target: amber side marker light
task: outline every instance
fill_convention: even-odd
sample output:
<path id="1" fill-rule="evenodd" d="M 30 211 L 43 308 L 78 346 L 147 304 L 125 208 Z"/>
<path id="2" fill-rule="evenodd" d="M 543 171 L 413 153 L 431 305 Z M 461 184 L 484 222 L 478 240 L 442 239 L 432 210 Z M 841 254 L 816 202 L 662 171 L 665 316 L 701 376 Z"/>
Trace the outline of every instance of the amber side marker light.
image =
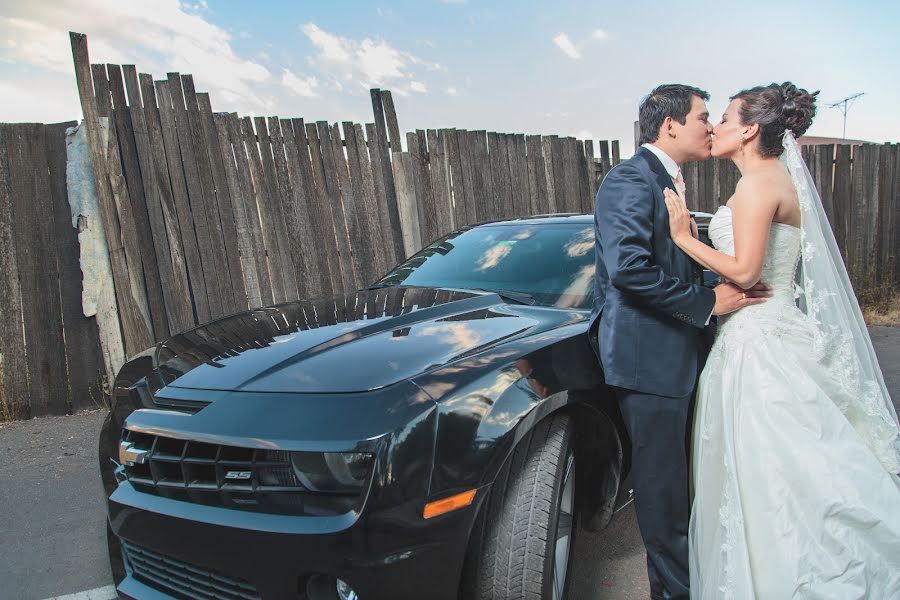
<path id="1" fill-rule="evenodd" d="M 425 505 L 423 512 L 423 518 L 428 519 L 470 505 L 475 497 L 476 490 L 474 489 L 437 501 L 431 502 Z"/>

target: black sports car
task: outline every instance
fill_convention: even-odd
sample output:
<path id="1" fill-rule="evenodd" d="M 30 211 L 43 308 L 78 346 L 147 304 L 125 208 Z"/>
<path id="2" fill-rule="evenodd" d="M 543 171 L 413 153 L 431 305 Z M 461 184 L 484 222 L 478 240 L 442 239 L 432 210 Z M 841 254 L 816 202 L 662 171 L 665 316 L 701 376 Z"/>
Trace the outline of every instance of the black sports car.
<path id="1" fill-rule="evenodd" d="M 455 231 L 414 255 L 370 287 L 351 295 L 290 303 L 236 314 L 182 333 L 129 361 L 116 377 L 112 409 L 100 436 L 100 466 L 108 501 L 110 559 L 120 595 L 135 598 L 281 598 L 319 600 L 434 598 L 563 598 L 575 531 L 601 528 L 631 496 L 627 482 L 629 443 L 587 337 L 593 287 L 593 225 L 590 215 L 557 215 L 483 224 Z"/>

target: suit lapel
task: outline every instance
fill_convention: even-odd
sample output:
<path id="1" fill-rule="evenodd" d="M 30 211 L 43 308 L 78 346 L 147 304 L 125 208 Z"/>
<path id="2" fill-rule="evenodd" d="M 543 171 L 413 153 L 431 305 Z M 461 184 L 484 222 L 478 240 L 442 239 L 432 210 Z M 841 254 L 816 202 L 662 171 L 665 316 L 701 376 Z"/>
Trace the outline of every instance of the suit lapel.
<path id="1" fill-rule="evenodd" d="M 666 188 L 675 189 L 674 182 L 657 156 L 652 152 L 641 146 L 638 152 L 644 159 L 655 176 L 661 191 Z"/>
<path id="2" fill-rule="evenodd" d="M 647 163 L 651 171 L 654 175 L 661 191 L 667 188 L 675 190 L 674 182 L 657 156 L 652 152 L 641 146 L 636 154 L 641 156 Z M 694 279 L 697 275 L 696 270 L 697 264 L 685 253 L 681 249 L 676 247 L 677 250 L 676 255 L 680 260 L 682 269 Z M 674 245 L 669 236 L 668 222 L 666 222 L 665 232 L 670 242 Z"/>

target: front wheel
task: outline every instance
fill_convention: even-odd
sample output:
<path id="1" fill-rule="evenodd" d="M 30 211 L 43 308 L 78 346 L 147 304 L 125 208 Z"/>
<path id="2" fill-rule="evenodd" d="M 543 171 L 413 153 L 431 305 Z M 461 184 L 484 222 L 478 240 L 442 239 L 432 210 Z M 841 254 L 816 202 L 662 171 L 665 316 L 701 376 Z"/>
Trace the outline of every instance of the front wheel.
<path id="1" fill-rule="evenodd" d="M 504 599 L 563 600 L 574 542 L 575 464 L 574 426 L 568 414 L 556 414 L 542 421 L 519 443 L 495 482 L 473 532 L 462 596 L 463 600 L 476 599 Z"/>

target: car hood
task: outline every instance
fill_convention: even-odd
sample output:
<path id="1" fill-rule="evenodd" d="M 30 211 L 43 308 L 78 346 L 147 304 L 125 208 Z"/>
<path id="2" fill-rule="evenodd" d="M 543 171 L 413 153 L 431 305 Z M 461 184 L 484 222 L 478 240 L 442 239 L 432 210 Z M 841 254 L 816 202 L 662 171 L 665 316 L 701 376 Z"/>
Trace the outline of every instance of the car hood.
<path id="1" fill-rule="evenodd" d="M 561 318 L 553 314 L 561 311 L 506 304 L 497 294 L 422 288 L 384 288 L 324 299 L 297 302 L 235 314 L 175 336 L 161 344 L 157 360 L 159 372 L 168 387 L 253 392 L 347 393 L 373 390 L 397 383 L 520 335 L 552 328 Z"/>

